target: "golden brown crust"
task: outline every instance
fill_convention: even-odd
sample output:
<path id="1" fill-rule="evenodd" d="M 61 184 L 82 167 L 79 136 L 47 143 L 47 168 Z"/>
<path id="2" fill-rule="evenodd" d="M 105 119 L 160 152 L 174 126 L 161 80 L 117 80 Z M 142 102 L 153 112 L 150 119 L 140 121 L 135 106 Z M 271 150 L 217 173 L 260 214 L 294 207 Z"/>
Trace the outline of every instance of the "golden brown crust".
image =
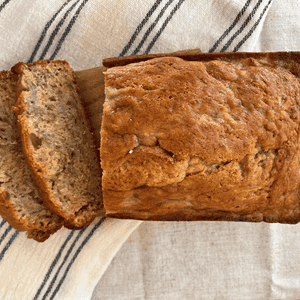
<path id="1" fill-rule="evenodd" d="M 107 213 L 107 217 L 122 219 L 131 219 L 147 221 L 227 221 L 250 222 L 261 222 L 272 223 L 291 224 L 295 224 L 299 223 L 300 219 L 300 214 L 290 216 L 283 218 L 274 217 L 270 218 L 263 218 L 259 212 L 254 212 L 251 214 L 247 214 L 237 213 L 229 211 L 224 211 L 204 210 L 199 212 L 195 215 L 188 212 L 182 212 L 178 214 L 171 213 L 163 215 L 154 215 L 148 214 L 148 216 L 143 215 L 141 212 L 135 212 L 131 213 L 129 212 L 121 213 L 123 212 L 115 213 Z"/>
<path id="2" fill-rule="evenodd" d="M 24 67 L 28 67 L 36 65 L 42 65 L 46 66 L 50 63 L 56 63 L 63 64 L 68 70 L 73 71 L 67 62 L 68 61 L 62 60 L 53 60 L 47 59 L 49 60 L 44 60 L 36 61 L 27 64 L 23 62 L 20 62 L 14 65 L 11 69 L 12 72 L 18 74 L 22 74 Z"/>
<path id="3" fill-rule="evenodd" d="M 300 221 L 299 189 L 300 185 L 299 167 L 300 143 L 300 71 L 298 53 L 277 53 L 261 54 L 238 53 L 189 56 L 188 61 L 173 57 L 150 59 L 142 57 L 143 62 L 128 64 L 128 58 L 122 58 L 116 63 L 125 66 L 107 69 L 106 75 L 106 95 L 101 132 L 101 163 L 104 171 L 103 180 L 104 204 L 108 217 L 129 218 L 145 220 L 228 220 L 266 222 L 295 223 Z M 191 57 L 203 60 L 191 61 Z"/>

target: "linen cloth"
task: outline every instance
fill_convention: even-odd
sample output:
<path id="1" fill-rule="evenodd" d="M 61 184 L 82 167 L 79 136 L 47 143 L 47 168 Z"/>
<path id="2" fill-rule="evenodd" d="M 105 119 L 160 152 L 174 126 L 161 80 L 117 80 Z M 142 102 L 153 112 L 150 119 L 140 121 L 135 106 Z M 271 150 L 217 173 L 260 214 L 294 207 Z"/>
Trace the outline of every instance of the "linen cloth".
<path id="1" fill-rule="evenodd" d="M 61 230 L 42 244 L 26 239 L 24 233 L 18 233 L 0 218 L 0 299 L 134 299 L 139 300 L 164 299 L 300 299 L 299 225 L 257 224 L 234 222 L 146 222 L 127 220 L 104 219 L 96 219 L 89 227 L 80 231 Z M 27 62 L 40 59 L 66 59 L 75 71 L 100 66 L 103 58 L 121 55 L 167 52 L 199 47 L 203 52 L 244 51 L 297 51 L 300 47 L 300 35 L 299 22 L 300 10 L 298 1 L 260 0 L 159 0 L 147 1 L 95 0 L 53 0 L 49 1 L 27 0 L 1 0 L 0 5 L 0 69 L 8 69 L 19 61 Z"/>

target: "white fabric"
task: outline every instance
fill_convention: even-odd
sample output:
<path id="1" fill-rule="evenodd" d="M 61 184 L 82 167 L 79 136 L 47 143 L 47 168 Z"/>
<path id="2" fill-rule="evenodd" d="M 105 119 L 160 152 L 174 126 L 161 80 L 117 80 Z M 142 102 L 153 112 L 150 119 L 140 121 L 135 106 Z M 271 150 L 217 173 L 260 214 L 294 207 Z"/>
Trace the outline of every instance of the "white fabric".
<path id="1" fill-rule="evenodd" d="M 0 299 L 134 299 L 139 300 L 162 299 L 300 299 L 299 225 L 262 224 L 219 222 L 182 222 L 176 223 L 125 221 L 108 219 L 102 222 L 98 219 L 84 231 L 72 231 L 63 229 L 42 244 L 26 239 L 24 233 L 18 234 L 0 219 L 0 287 Z M 71 0 L 27 1 L 1 0 L 0 5 L 0 69 L 9 69 L 16 62 L 50 58 L 66 59 L 76 71 L 101 65 L 102 59 L 111 56 L 175 51 L 191 48 L 201 48 L 203 52 L 216 51 L 259 51 L 298 50 L 300 45 L 299 2 L 295 0 L 282 1 L 276 0 L 155 0 L 149 1 L 93 0 Z M 62 6 L 56 18 L 52 18 Z"/>

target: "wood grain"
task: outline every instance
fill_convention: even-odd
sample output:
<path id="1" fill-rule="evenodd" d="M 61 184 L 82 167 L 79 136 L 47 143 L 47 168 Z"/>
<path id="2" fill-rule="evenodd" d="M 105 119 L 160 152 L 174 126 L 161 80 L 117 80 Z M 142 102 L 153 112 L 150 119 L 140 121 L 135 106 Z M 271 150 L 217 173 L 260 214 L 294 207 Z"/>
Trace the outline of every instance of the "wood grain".
<path id="1" fill-rule="evenodd" d="M 91 128 L 95 138 L 96 144 L 100 146 L 100 133 L 102 117 L 103 109 L 103 104 L 105 100 L 104 87 L 104 72 L 106 68 L 102 66 L 94 68 L 75 72 L 75 75 L 80 92 L 81 97 L 83 104 L 87 117 L 90 122 Z M 100 151 L 99 154 L 100 157 Z"/>
<path id="2" fill-rule="evenodd" d="M 188 56 L 198 55 L 202 53 L 200 49 L 198 48 L 194 48 L 192 49 L 184 50 L 168 53 L 149 54 L 135 55 L 128 56 L 114 57 L 104 59 L 102 63 L 103 65 L 104 66 L 109 68 L 112 67 L 118 66 L 122 66 L 126 65 L 130 63 L 134 63 L 160 57 L 172 56 L 179 57 L 184 59 L 188 59 L 190 57 Z"/>

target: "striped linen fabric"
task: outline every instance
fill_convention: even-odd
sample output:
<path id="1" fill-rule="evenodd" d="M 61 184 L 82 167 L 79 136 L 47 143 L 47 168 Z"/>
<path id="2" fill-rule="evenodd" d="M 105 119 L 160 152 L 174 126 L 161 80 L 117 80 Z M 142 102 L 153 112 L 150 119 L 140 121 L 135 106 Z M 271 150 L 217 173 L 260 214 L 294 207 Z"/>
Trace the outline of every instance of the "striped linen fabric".
<path id="1" fill-rule="evenodd" d="M 42 59 L 66 59 L 75 71 L 100 66 L 104 57 L 149 53 L 170 52 L 192 48 L 200 48 L 204 52 L 260 51 L 261 35 L 266 17 L 275 0 L 150 0 L 145 1 L 99 0 L 54 0 L 44 1 L 34 0 L 30 1 L 2 0 L 0 4 L 0 70 L 9 70 L 11 66 L 20 61 L 29 62 Z M 93 295 L 93 291 L 116 253 L 134 230 L 139 226 L 141 222 L 125 220 L 97 219 L 88 227 L 79 231 L 62 229 L 44 243 L 40 244 L 32 240 L 27 240 L 24 233 L 19 233 L 0 217 L 0 299 L 92 299 L 102 299 L 100 295 Z M 134 299 L 158 299 L 145 293 Z M 182 297 L 178 292 L 178 298 L 163 297 L 159 299 L 194 299 Z M 118 298 L 112 293 L 110 299 L 125 299 L 122 295 Z M 188 236 L 188 225 L 183 228 Z M 273 50 L 291 50 L 280 48 Z M 282 48 L 290 45 L 281 44 Z"/>

